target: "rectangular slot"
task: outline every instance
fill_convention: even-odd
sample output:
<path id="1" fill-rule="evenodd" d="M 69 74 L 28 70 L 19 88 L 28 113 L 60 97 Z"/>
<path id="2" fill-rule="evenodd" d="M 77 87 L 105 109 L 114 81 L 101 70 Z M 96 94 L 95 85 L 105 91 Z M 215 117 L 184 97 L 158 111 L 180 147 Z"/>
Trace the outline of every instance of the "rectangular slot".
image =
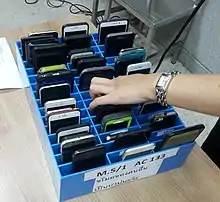
<path id="1" fill-rule="evenodd" d="M 99 47 L 93 46 L 92 49 L 94 50 L 95 54 L 98 54 L 100 52 L 98 48 Z"/>
<path id="2" fill-rule="evenodd" d="M 36 91 L 36 83 L 30 85 L 32 89 L 32 91 Z"/>
<path id="3" fill-rule="evenodd" d="M 90 91 L 85 91 L 80 93 L 83 99 L 84 100 L 91 99 L 89 92 Z"/>
<path id="4" fill-rule="evenodd" d="M 72 92 L 71 97 L 75 98 L 77 102 L 81 101 L 81 98 L 79 93 L 73 93 Z"/>
<path id="5" fill-rule="evenodd" d="M 100 45 L 98 46 L 101 52 L 103 52 L 105 50 L 105 46 L 104 45 Z"/>
<path id="6" fill-rule="evenodd" d="M 98 41 L 98 33 L 93 33 L 92 35 L 92 39 L 95 41 Z"/>
<path id="7" fill-rule="evenodd" d="M 89 108 L 89 106 L 92 101 L 92 99 L 87 99 L 89 100 L 84 100 L 85 107 L 88 108 Z"/>
<path id="8" fill-rule="evenodd" d="M 75 81 L 78 86 L 79 84 L 79 77 L 77 77 L 79 76 L 75 77 Z"/>
<path id="9" fill-rule="evenodd" d="M 27 75 L 35 75 L 34 69 L 32 68 L 26 68 Z"/>
<path id="10" fill-rule="evenodd" d="M 50 144 L 52 145 L 57 143 L 57 138 L 56 134 L 53 134 L 48 136 L 49 138 Z"/>
<path id="11" fill-rule="evenodd" d="M 28 77 L 28 78 L 30 82 L 30 84 L 32 84 L 36 83 L 36 79 L 37 75 L 31 75 L 29 76 Z"/>
<path id="12" fill-rule="evenodd" d="M 114 61 L 118 58 L 116 57 L 107 57 L 106 59 L 108 64 L 112 64 L 111 63 L 115 64 L 116 61 Z"/>

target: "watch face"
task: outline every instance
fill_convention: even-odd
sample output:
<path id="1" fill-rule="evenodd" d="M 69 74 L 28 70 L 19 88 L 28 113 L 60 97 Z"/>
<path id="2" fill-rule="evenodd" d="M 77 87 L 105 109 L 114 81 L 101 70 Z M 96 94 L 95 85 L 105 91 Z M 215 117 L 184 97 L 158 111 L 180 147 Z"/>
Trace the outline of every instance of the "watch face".
<path id="1" fill-rule="evenodd" d="M 172 76 L 170 75 L 162 75 L 157 84 L 157 86 L 163 88 L 165 90 L 169 84 L 169 82 Z"/>

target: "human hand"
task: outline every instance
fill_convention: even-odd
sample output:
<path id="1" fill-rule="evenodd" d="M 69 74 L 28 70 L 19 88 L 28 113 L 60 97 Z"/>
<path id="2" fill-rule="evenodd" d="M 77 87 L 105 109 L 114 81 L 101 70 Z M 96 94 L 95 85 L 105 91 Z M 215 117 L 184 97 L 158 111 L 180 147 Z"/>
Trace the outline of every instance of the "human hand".
<path id="1" fill-rule="evenodd" d="M 94 109 L 96 107 L 100 105 L 114 105 L 133 104 L 146 103 L 144 102 L 156 100 L 155 93 L 155 86 L 158 79 L 160 75 L 158 74 L 148 74 L 150 75 L 134 74 L 136 75 L 122 76 L 111 80 L 103 78 L 93 78 L 91 82 L 90 91 L 90 95 L 94 100 L 90 105 L 90 109 Z"/>

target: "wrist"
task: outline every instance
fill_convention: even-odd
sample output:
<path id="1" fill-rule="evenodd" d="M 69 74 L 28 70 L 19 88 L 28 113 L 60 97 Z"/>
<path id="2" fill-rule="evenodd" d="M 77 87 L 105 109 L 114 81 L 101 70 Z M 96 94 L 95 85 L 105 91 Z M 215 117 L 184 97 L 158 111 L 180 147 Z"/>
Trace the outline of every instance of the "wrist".
<path id="1" fill-rule="evenodd" d="M 158 74 L 153 74 L 145 75 L 145 80 L 144 78 L 145 86 L 145 98 L 143 98 L 147 101 L 157 101 L 156 94 L 155 90 L 157 82 L 161 75 L 161 73 L 156 73 Z M 147 86 L 147 90 L 146 88 Z"/>

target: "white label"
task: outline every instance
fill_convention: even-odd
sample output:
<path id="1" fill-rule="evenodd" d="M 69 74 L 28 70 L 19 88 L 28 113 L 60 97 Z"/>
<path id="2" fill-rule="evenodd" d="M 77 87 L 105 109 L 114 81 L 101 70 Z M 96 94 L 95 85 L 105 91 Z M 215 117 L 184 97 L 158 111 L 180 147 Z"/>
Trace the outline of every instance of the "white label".
<path id="1" fill-rule="evenodd" d="M 174 148 L 174 149 L 166 151 L 161 152 L 136 159 L 127 162 L 121 163 L 97 170 L 95 170 L 91 172 L 86 173 L 85 176 L 84 180 L 86 181 L 90 180 L 95 179 L 94 185 L 93 188 L 93 192 L 106 189 L 122 184 L 126 182 L 129 182 L 147 177 L 157 174 L 162 164 L 165 159 L 176 155 L 179 149 L 180 148 Z"/>

